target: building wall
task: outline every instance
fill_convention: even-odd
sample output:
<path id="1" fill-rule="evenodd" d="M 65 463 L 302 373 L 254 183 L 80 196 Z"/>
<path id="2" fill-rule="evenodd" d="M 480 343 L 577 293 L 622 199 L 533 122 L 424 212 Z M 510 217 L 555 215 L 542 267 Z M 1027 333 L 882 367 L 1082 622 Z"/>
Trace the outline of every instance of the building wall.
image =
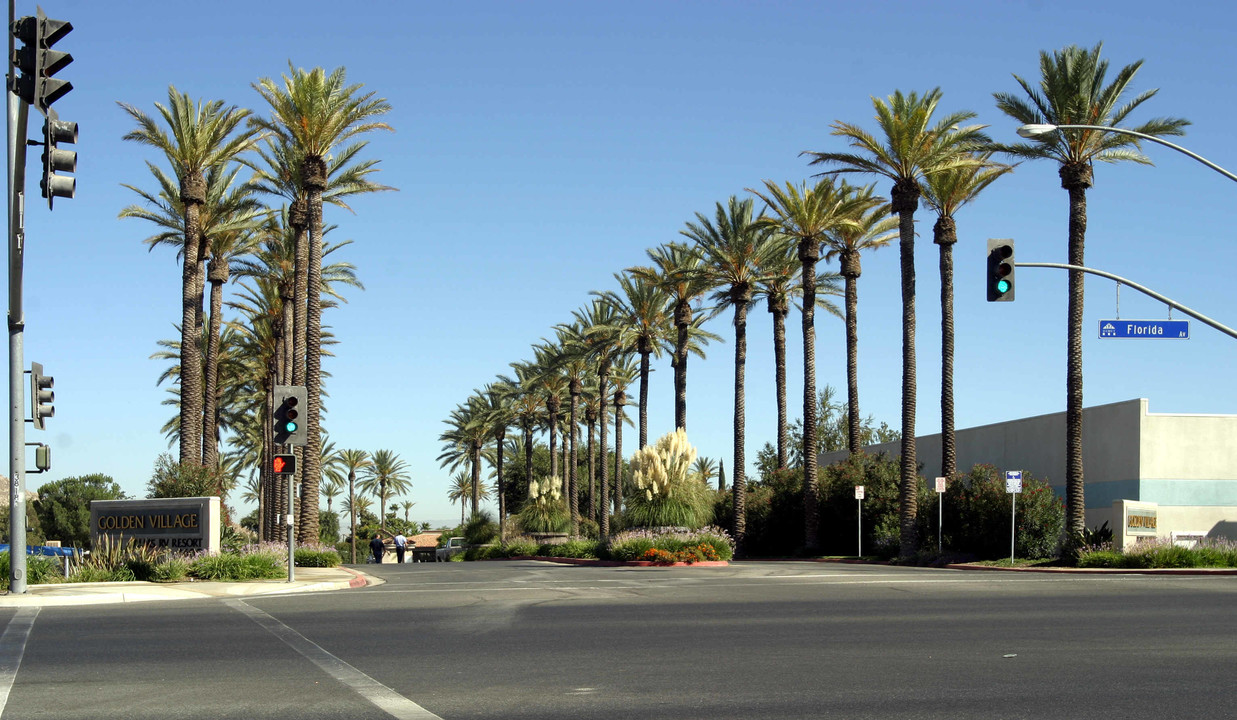
<path id="1" fill-rule="evenodd" d="M 1162 537 L 1175 530 L 1207 530 L 1209 535 L 1237 538 L 1237 430 L 1237 415 L 1149 414 L 1147 399 L 1137 399 L 1083 409 L 1083 451 L 1087 525 L 1093 527 L 1108 521 L 1113 528 L 1121 521 L 1113 515 L 1113 502 L 1123 500 L 1157 503 L 1163 520 Z M 1000 469 L 1021 469 L 1036 478 L 1046 480 L 1061 497 L 1065 491 L 1065 412 L 955 431 L 958 472 L 967 473 L 975 464 L 988 463 Z M 941 436 L 936 434 L 916 438 L 920 475 L 930 479 L 941 474 Z M 866 451 L 899 456 L 899 441 L 869 447 Z M 846 451 L 821 454 L 821 466 L 846 459 Z"/>

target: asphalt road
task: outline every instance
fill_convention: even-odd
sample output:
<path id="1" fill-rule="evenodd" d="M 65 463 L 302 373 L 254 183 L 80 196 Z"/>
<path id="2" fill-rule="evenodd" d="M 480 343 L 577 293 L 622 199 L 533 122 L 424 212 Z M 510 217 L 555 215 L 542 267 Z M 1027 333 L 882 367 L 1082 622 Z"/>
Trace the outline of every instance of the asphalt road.
<path id="1" fill-rule="evenodd" d="M 1052 575 L 803 563 L 739 563 L 727 568 L 597 568 L 530 562 L 365 565 L 388 583 L 367 589 L 240 600 L 208 600 L 71 608 L 6 609 L 0 615 L 0 674 L 13 682 L 1 718 L 495 718 L 1036 718 L 1101 717 L 1230 718 L 1237 714 L 1237 577 Z M 24 622 L 30 632 L 14 676 L 14 641 Z"/>

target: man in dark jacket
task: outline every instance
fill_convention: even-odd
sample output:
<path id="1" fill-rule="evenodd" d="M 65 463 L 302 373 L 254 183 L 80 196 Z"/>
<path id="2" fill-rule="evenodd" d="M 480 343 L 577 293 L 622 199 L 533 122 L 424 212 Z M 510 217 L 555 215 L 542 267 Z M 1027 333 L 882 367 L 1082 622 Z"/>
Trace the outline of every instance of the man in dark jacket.
<path id="1" fill-rule="evenodd" d="M 379 532 L 376 532 L 373 538 L 370 542 L 370 548 L 372 552 L 375 563 L 382 563 L 382 560 L 384 552 L 384 542 Z"/>

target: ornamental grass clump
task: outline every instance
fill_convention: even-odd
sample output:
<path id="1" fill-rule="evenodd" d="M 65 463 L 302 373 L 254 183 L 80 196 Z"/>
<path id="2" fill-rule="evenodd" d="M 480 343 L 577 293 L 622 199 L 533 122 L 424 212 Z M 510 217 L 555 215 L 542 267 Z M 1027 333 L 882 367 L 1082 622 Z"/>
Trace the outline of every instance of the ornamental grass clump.
<path id="1" fill-rule="evenodd" d="M 691 446 L 683 429 L 679 428 L 636 452 L 630 463 L 633 483 L 627 494 L 625 514 L 628 525 L 635 527 L 685 527 L 693 529 L 703 526 L 712 516 L 712 491 L 704 482 L 690 473 L 690 469 L 697 456 L 695 448 Z"/>
<path id="2" fill-rule="evenodd" d="M 535 480 L 529 481 L 529 497 L 517 515 L 521 527 L 525 533 L 557 533 L 566 532 L 570 525 L 570 516 L 562 491 L 562 480 L 557 476 L 551 476 L 540 481 Z"/>

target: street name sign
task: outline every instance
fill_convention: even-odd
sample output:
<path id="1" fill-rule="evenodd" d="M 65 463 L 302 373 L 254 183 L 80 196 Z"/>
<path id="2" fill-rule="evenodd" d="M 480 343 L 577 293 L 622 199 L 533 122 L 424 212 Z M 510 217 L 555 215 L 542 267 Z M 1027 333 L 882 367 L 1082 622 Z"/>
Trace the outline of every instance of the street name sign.
<path id="1" fill-rule="evenodd" d="M 1149 338 L 1172 339 L 1189 339 L 1189 322 L 1185 320 L 1130 320 L 1110 319 L 1100 320 L 1099 331 L 1100 338 Z"/>

